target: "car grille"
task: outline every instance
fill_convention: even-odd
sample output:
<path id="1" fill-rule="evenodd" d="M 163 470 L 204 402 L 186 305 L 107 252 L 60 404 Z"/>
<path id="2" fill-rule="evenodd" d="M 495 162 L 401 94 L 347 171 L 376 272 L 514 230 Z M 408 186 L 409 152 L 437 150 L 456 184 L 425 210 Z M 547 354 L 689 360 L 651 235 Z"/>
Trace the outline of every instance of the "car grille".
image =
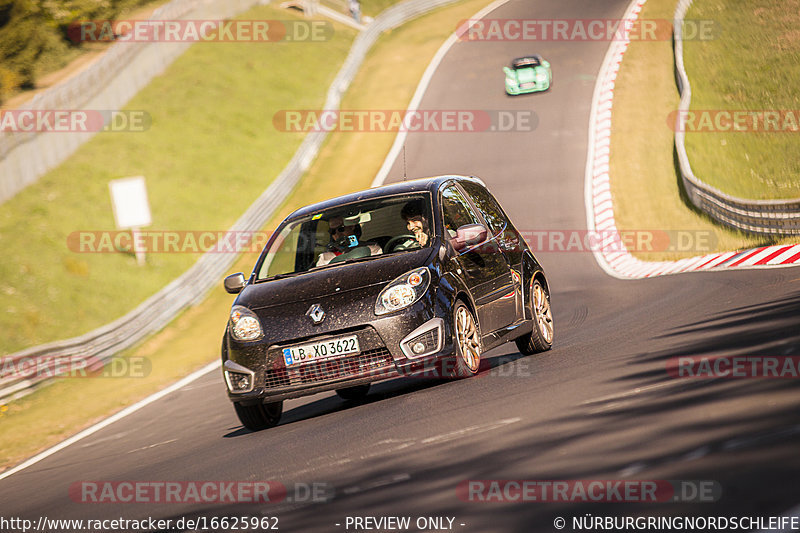
<path id="1" fill-rule="evenodd" d="M 394 367 L 393 359 L 388 349 L 382 347 L 376 349 L 366 350 L 355 356 L 346 356 L 319 361 L 296 367 L 272 369 L 265 372 L 265 388 L 280 388 L 322 382 L 361 375 L 389 367 Z"/>

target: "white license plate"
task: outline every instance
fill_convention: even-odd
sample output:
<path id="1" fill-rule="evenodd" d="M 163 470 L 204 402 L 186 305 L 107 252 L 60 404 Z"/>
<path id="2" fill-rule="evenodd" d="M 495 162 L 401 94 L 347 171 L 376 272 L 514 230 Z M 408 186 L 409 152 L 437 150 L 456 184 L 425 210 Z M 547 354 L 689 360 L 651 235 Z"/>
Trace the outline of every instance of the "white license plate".
<path id="1" fill-rule="evenodd" d="M 315 361 L 343 355 L 355 354 L 360 352 L 357 336 L 340 337 L 297 346 L 283 349 L 283 354 L 286 366 L 296 366 Z"/>

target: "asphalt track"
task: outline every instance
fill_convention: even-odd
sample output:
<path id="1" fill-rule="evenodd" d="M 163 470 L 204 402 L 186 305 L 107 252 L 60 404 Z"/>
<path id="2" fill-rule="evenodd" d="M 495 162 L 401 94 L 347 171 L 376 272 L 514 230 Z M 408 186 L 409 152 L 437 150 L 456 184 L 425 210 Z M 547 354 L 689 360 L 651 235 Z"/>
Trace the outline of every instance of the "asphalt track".
<path id="1" fill-rule="evenodd" d="M 253 434 L 238 424 L 217 371 L 24 470 L 0 481 L 0 516 L 31 518 L 170 518 L 206 516 L 277 516 L 281 531 L 344 531 L 347 516 L 397 516 L 454 518 L 453 530 L 468 532 L 555 531 L 554 520 L 580 516 L 759 516 L 783 514 L 800 502 L 800 397 L 797 379 L 673 379 L 665 368 L 670 357 L 690 355 L 800 355 L 800 271 L 795 268 L 698 273 L 624 282 L 603 274 L 590 253 L 538 253 L 550 280 L 556 327 L 555 348 L 542 356 L 523 357 L 510 345 L 491 352 L 479 377 L 464 381 L 398 380 L 379 384 L 363 404 L 347 403 L 329 394 L 287 402 L 281 426 Z M 522 230 L 585 229 L 583 191 L 588 118 L 594 81 L 608 42 L 460 42 L 447 54 L 420 105 L 420 109 L 535 110 L 539 124 L 533 132 L 415 133 L 406 142 L 407 176 L 464 173 L 482 176 Z M 460 499 L 456 489 L 463 480 L 707 480 L 717 487 L 717 501 L 704 503 L 482 502 Z M 78 481 L 141 481 L 276 480 L 289 488 L 291 501 L 252 504 L 82 503 L 71 500 L 68 488 Z M 626 2 L 586 0 L 514 0 L 488 15 L 493 18 L 614 18 L 622 15 Z M 531 51 L 542 53 L 554 65 L 554 86 L 549 93 L 512 98 L 504 96 L 500 64 Z M 296 490 L 314 483 L 325 484 L 328 502 L 310 501 Z M 402 179 L 402 157 L 389 175 L 390 181 Z"/>

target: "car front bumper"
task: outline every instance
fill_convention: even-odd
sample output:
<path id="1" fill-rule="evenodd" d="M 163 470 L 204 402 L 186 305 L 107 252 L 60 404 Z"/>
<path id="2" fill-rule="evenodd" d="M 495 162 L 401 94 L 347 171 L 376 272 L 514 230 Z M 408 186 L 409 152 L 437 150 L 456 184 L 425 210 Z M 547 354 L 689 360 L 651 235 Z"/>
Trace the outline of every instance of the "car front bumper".
<path id="1" fill-rule="evenodd" d="M 550 86 L 549 80 L 545 82 L 538 82 L 531 84 L 533 85 L 523 87 L 519 85 L 510 84 L 506 83 L 506 90 L 507 94 L 512 95 L 526 94 L 529 93 L 546 91 Z"/>
<path id="2" fill-rule="evenodd" d="M 445 319 L 447 306 L 436 300 L 432 289 L 418 302 L 406 309 L 382 316 L 375 316 L 372 307 L 367 312 L 357 302 L 348 304 L 340 313 L 351 317 L 320 333 L 295 337 L 291 335 L 248 343 L 238 342 L 226 335 L 227 355 L 223 362 L 223 370 L 230 400 L 245 404 L 266 401 L 277 401 L 404 376 L 419 375 L 433 375 L 435 364 L 454 352 L 450 321 Z M 360 353 L 315 360 L 304 364 L 287 366 L 282 354 L 284 349 L 293 346 L 351 335 L 358 337 Z M 236 378 L 243 373 L 249 374 L 248 386 L 237 389 L 233 384 L 242 382 Z M 374 304 L 374 295 L 365 298 Z M 301 323 L 308 317 L 302 316 L 297 320 Z"/>

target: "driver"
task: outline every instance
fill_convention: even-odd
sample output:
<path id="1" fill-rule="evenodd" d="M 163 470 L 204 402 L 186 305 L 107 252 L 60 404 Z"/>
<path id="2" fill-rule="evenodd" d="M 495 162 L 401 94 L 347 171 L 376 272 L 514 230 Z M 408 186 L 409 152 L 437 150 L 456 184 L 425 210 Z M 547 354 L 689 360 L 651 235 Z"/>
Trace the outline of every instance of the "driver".
<path id="1" fill-rule="evenodd" d="M 350 249 L 360 246 L 368 246 L 370 251 L 370 255 L 376 255 L 382 253 L 381 247 L 375 243 L 359 242 L 362 232 L 360 224 L 346 225 L 342 216 L 337 216 L 329 219 L 329 225 L 330 241 L 327 246 L 327 250 L 321 253 L 315 265 L 320 266 L 327 265 L 334 258 L 346 252 Z"/>

